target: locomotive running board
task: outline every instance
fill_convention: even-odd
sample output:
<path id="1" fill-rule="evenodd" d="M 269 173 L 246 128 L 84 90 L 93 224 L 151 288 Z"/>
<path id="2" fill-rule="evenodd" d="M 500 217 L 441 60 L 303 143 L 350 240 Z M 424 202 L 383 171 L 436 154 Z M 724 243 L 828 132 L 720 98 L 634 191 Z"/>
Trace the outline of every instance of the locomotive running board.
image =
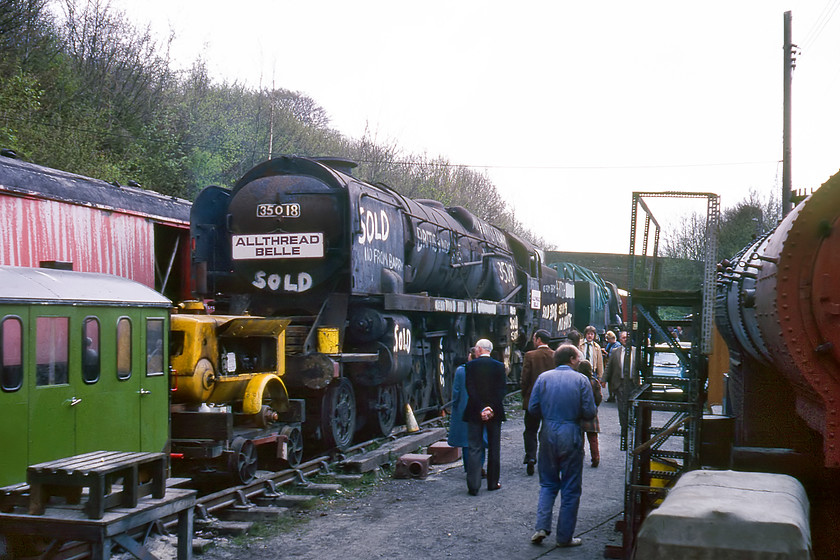
<path id="1" fill-rule="evenodd" d="M 515 313 L 515 305 L 509 304 L 501 304 L 497 302 L 486 300 L 469 300 L 411 294 L 385 294 L 383 303 L 386 310 L 434 312 L 444 312 L 466 314 L 493 315 L 507 316 Z"/>

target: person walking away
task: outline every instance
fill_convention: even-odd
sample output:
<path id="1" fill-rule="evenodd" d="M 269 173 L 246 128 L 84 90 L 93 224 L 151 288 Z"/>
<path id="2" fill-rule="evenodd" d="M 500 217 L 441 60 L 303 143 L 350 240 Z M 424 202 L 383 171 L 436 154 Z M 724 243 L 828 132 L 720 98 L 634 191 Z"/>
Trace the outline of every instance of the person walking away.
<path id="1" fill-rule="evenodd" d="M 475 497 L 478 493 L 481 482 L 481 455 L 484 443 L 484 430 L 487 435 L 487 489 L 491 491 L 500 489 L 500 460 L 501 422 L 505 420 L 505 413 L 503 403 L 506 391 L 506 380 L 504 364 L 490 357 L 493 347 L 492 342 L 486 339 L 481 339 L 476 342 L 476 358 L 465 365 L 465 383 L 468 399 L 463 418 L 467 422 L 469 451 L 467 478 L 468 492 Z"/>
<path id="2" fill-rule="evenodd" d="M 600 431 L 599 420 L 597 414 L 597 407 L 602 403 L 602 384 L 593 375 L 592 364 L 586 360 L 582 360 L 578 367 L 578 371 L 589 379 L 592 388 L 594 400 L 596 407 L 596 414 L 594 418 L 590 420 L 581 420 L 581 427 L 586 436 L 589 443 L 591 462 L 591 467 L 597 468 L 600 462 L 599 443 L 598 434 Z"/>
<path id="3" fill-rule="evenodd" d="M 466 391 L 465 380 L 465 364 L 461 364 L 456 369 L 454 375 L 452 393 L 452 404 L 447 442 L 452 447 L 460 447 L 462 451 L 464 470 L 468 470 L 468 433 L 467 423 L 463 420 L 463 416 L 467 403 L 468 396 Z M 467 359 L 467 362 L 475 358 L 475 348 L 470 348 Z M 480 457 L 482 468 L 484 463 L 484 445 Z"/>
<path id="4" fill-rule="evenodd" d="M 555 353 L 556 368 L 541 374 L 534 385 L 529 402 L 529 412 L 542 418 L 538 462 L 540 488 L 537 509 L 536 531 L 531 538 L 532 544 L 540 544 L 551 532 L 553 506 L 558 492 L 562 495 L 558 517 L 556 541 L 559 547 L 579 546 L 583 543 L 580 538 L 573 537 L 581 495 L 583 456 L 583 441 L 580 421 L 591 419 L 596 415 L 596 409 L 591 384 L 584 376 L 575 370 L 581 358 L 579 349 L 572 345 L 561 345 Z"/>
<path id="5" fill-rule="evenodd" d="M 532 339 L 535 350 L 527 351 L 524 358 L 520 382 L 524 414 L 524 429 L 523 434 L 525 455 L 523 462 L 526 466 L 526 471 L 529 476 L 533 475 L 537 457 L 538 437 L 538 432 L 540 425 L 540 419 L 528 413 L 529 398 L 535 381 L 540 373 L 554 368 L 554 352 L 548 345 L 550 334 L 545 329 L 539 329 L 534 334 Z"/>

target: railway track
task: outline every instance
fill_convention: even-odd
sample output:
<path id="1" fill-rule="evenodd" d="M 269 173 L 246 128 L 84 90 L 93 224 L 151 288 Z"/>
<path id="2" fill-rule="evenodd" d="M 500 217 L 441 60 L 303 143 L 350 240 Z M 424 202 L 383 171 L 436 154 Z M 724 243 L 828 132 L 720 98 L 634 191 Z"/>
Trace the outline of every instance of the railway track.
<path id="1" fill-rule="evenodd" d="M 296 467 L 277 471 L 259 471 L 257 476 L 251 483 L 212 490 L 205 493 L 200 487 L 195 509 L 195 529 L 203 534 L 246 533 L 254 523 L 275 519 L 301 507 L 315 496 L 335 494 L 348 483 L 354 483 L 361 479 L 366 472 L 380 471 L 402 454 L 412 452 L 446 437 L 443 418 L 436 418 L 420 423 L 420 432 L 410 433 L 402 426 L 389 436 L 376 438 L 354 445 L 342 453 L 333 451 L 310 458 Z M 174 530 L 178 520 L 174 516 L 160 520 L 165 533 Z M 310 480 L 319 476 L 330 476 L 335 483 L 315 483 Z"/>

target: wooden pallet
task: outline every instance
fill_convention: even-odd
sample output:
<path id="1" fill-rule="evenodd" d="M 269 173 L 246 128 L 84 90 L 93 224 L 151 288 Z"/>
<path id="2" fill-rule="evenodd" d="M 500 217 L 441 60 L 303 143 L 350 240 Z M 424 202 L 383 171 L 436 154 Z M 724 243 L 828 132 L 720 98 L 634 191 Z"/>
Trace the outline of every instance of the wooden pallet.
<path id="1" fill-rule="evenodd" d="M 80 504 L 83 489 L 88 487 L 88 499 L 84 510 L 91 519 L 101 519 L 106 509 L 118 507 L 136 508 L 139 498 L 150 495 L 159 500 L 165 495 L 167 469 L 166 456 L 162 453 L 120 452 L 98 451 L 29 466 L 27 470 L 27 482 L 29 486 L 29 514 L 42 515 L 52 496 L 64 496 L 69 504 Z"/>

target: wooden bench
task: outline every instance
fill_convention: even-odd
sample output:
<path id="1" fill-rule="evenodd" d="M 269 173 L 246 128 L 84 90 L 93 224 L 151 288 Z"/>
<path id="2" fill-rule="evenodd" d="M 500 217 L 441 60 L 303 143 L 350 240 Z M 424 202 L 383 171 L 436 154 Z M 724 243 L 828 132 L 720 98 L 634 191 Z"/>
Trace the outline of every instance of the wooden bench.
<path id="1" fill-rule="evenodd" d="M 25 483 L 20 483 L 0 488 L 0 512 L 11 512 L 15 506 L 27 507 L 29 502 L 29 485 Z"/>
<path id="2" fill-rule="evenodd" d="M 82 543 L 92 560 L 109 560 L 113 546 L 118 544 L 137 558 L 150 559 L 155 558 L 145 546 L 142 540 L 138 542 L 133 536 L 138 533 L 142 536 L 148 534 L 148 526 L 170 516 L 177 515 L 178 522 L 177 535 L 177 560 L 191 560 L 192 554 L 195 490 L 168 488 L 162 499 L 148 498 L 141 500 L 135 508 L 116 507 L 107 511 L 101 519 L 92 519 L 85 513 L 83 505 L 51 504 L 42 515 L 30 515 L 22 508 L 14 508 L 9 512 L 0 513 L 0 534 L 7 536 L 33 536 L 45 539 L 46 546 L 39 558 L 46 559 L 62 555 L 62 547 Z"/>
<path id="3" fill-rule="evenodd" d="M 119 506 L 133 508 L 141 497 L 152 495 L 156 500 L 165 496 L 167 468 L 166 457 L 164 453 L 118 452 L 98 451 L 29 466 L 27 470 L 27 482 L 29 486 L 29 515 L 42 515 L 52 496 L 64 496 L 69 504 L 80 503 L 83 488 L 88 488 L 88 500 L 85 507 L 86 514 L 92 519 L 101 519 L 106 509 Z M 116 482 L 121 482 L 120 488 L 115 491 Z"/>

